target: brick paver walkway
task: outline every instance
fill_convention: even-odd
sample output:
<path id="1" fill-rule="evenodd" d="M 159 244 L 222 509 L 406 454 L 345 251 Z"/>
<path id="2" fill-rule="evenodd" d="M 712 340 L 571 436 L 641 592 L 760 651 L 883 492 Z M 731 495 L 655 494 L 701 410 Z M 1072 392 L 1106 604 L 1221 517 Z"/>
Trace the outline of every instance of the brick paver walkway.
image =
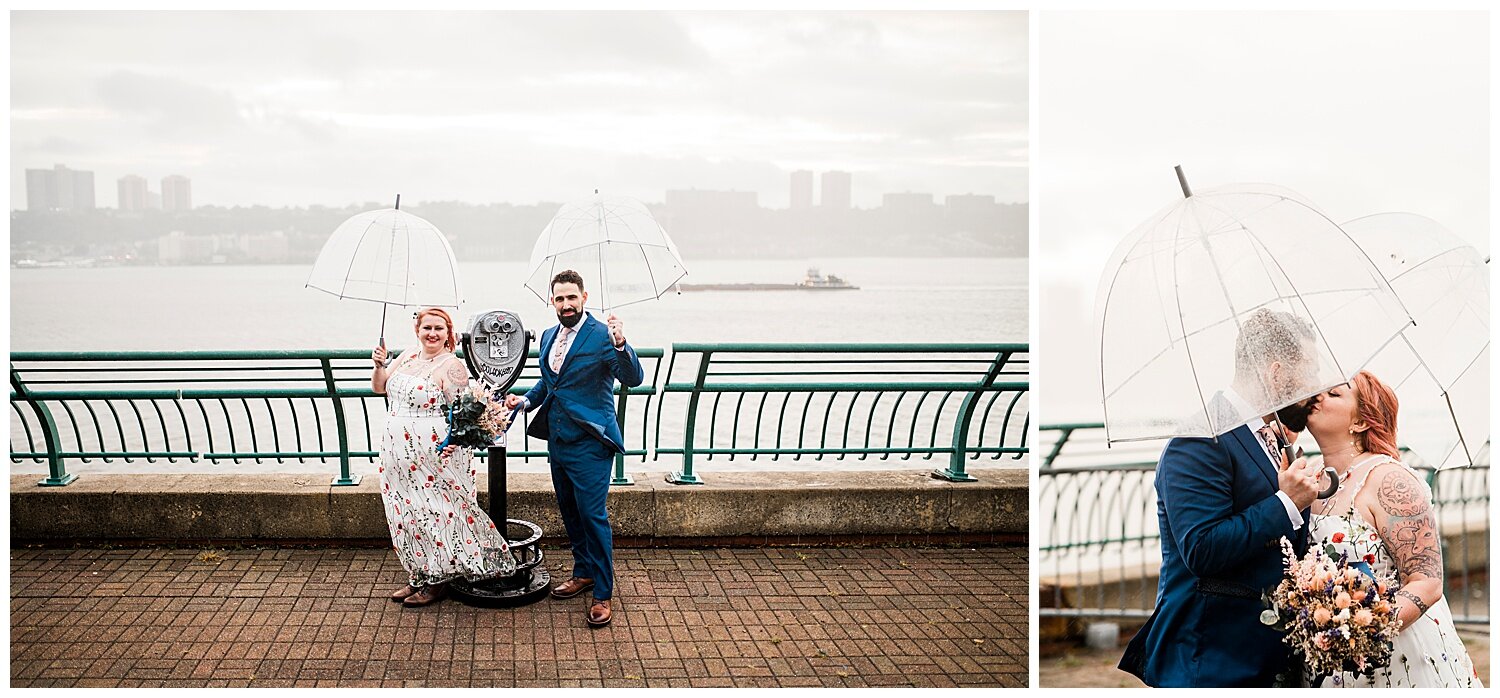
<path id="1" fill-rule="evenodd" d="M 393 553 L 367 549 L 124 549 L 102 550 L 14 549 L 11 562 L 11 684 L 15 686 L 412 686 L 1025 686 L 1027 667 L 1027 568 L 1025 548 L 872 548 L 618 549 L 615 623 L 602 631 L 585 627 L 583 599 L 547 600 L 519 609 L 475 609 L 450 600 L 424 609 L 405 609 L 385 599 L 405 578 Z M 567 551 L 548 549 L 548 566 L 555 579 L 570 568 Z"/>

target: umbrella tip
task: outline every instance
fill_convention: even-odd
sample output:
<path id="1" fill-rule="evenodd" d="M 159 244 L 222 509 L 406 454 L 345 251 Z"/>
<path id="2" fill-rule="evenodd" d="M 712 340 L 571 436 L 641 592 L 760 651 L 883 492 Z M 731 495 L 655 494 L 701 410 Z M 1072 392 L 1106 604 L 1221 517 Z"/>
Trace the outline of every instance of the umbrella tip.
<path id="1" fill-rule="evenodd" d="M 1185 198 L 1191 198 L 1193 194 L 1188 184 L 1181 166 L 1177 164 L 1174 169 Z"/>
<path id="2" fill-rule="evenodd" d="M 395 209 L 399 211 L 400 199 L 400 194 L 396 195 Z"/>

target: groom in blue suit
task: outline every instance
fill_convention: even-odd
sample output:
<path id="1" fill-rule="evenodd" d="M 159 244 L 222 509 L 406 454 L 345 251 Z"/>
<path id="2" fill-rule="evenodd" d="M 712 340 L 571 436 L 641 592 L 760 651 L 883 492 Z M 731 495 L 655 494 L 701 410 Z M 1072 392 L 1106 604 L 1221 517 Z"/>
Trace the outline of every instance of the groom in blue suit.
<path id="1" fill-rule="evenodd" d="M 1211 413 L 1238 421 L 1250 413 L 1249 421 L 1215 438 L 1173 438 L 1159 459 L 1156 477 L 1162 560 L 1155 611 L 1130 642 L 1118 666 L 1157 687 L 1272 686 L 1289 668 L 1290 655 L 1280 632 L 1260 622 L 1263 592 L 1275 588 L 1284 573 L 1280 538 L 1289 537 L 1300 556 L 1306 548 L 1308 509 L 1319 491 L 1318 470 L 1301 457 L 1289 463 L 1276 449 L 1276 428 L 1249 407 L 1251 399 L 1261 405 L 1277 402 L 1277 395 L 1305 394 L 1317 366 L 1310 325 L 1289 314 L 1261 309 L 1243 323 L 1236 344 L 1235 380 L 1230 389 L 1214 396 L 1207 406 Z M 1292 422 L 1288 428 L 1300 430 L 1304 426 Z"/>
<path id="2" fill-rule="evenodd" d="M 603 627 L 611 621 L 610 601 L 613 588 L 612 535 L 606 507 L 613 457 L 624 450 L 623 437 L 617 421 L 613 392 L 615 380 L 627 387 L 640 386 L 644 377 L 637 355 L 625 340 L 622 322 L 610 315 L 607 326 L 583 311 L 587 295 L 581 275 L 569 269 L 551 279 L 551 299 L 560 324 L 543 331 L 540 347 L 541 378 L 525 397 L 507 396 L 506 406 L 524 405 L 532 415 L 526 433 L 547 442 L 553 485 L 574 558 L 572 577 L 550 591 L 555 598 L 570 598 L 592 588 L 594 598 L 585 616 L 590 627 Z"/>

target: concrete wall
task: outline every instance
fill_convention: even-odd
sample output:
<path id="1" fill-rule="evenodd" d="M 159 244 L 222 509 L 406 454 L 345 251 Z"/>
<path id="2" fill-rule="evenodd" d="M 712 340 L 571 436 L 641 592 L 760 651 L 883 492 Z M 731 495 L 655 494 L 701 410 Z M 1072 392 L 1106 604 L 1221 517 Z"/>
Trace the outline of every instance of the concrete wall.
<path id="1" fill-rule="evenodd" d="M 1028 477 L 1023 469 L 983 469 L 974 473 L 980 482 L 952 483 L 930 477 L 927 471 L 814 473 L 789 472 L 713 473 L 706 485 L 669 485 L 661 473 L 632 473 L 636 485 L 612 488 L 608 503 L 616 538 L 645 544 L 683 539 L 739 539 L 745 542 L 816 542 L 829 539 L 862 540 L 937 539 L 1023 543 L 1028 530 Z M 388 540 L 377 478 L 367 476 L 358 487 L 332 487 L 328 475 L 85 474 L 65 487 L 38 487 L 36 475 L 12 475 L 11 536 L 15 542 L 329 540 Z M 509 480 L 509 517 L 539 523 L 549 539 L 563 534 L 549 475 L 514 473 Z M 481 476 L 481 504 L 489 499 Z"/>

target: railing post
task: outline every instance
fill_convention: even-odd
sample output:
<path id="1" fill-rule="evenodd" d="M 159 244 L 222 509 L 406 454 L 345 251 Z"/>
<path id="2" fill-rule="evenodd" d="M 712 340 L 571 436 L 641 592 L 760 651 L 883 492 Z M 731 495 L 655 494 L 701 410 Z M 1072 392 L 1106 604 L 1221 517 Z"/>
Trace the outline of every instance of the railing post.
<path id="1" fill-rule="evenodd" d="M 624 463 L 626 455 L 622 452 L 615 455 L 615 467 L 613 477 L 610 482 L 610 486 L 630 486 L 634 484 L 633 480 L 626 475 Z M 626 410 L 629 387 L 621 385 L 619 389 L 620 393 L 617 403 L 617 425 L 620 430 L 623 442 L 625 438 Z"/>
<path id="2" fill-rule="evenodd" d="M 1075 428 L 1069 426 L 1061 429 L 1061 434 L 1048 455 L 1044 459 L 1040 468 L 1042 470 L 1047 470 L 1051 468 L 1053 463 L 1060 454 L 1065 445 L 1070 439 Z"/>
<path id="3" fill-rule="evenodd" d="M 324 357 L 321 362 L 327 388 L 332 400 L 333 409 L 335 414 L 338 434 L 340 459 L 340 475 L 334 478 L 331 484 L 335 486 L 352 486 L 360 484 L 360 477 L 351 474 L 347 427 L 341 398 L 338 391 L 331 367 L 331 359 Z"/>
<path id="4" fill-rule="evenodd" d="M 706 350 L 702 352 L 699 369 L 689 401 L 684 429 L 683 466 L 682 471 L 667 475 L 667 481 L 674 484 L 704 484 L 702 480 L 693 474 L 692 464 L 697 407 L 711 361 L 712 350 Z"/>
<path id="5" fill-rule="evenodd" d="M 66 472 L 64 462 L 60 455 L 60 437 L 50 411 L 45 405 L 31 397 L 20 379 L 19 374 L 12 364 L 11 373 L 11 381 L 18 398 L 27 402 L 36 414 L 42 428 L 43 437 L 48 456 L 49 476 L 38 482 L 39 486 L 64 486 L 76 480 L 78 476 Z"/>
<path id="6" fill-rule="evenodd" d="M 967 394 L 960 406 L 954 429 L 953 448 L 949 466 L 945 469 L 940 469 L 932 472 L 933 477 L 954 482 L 974 482 L 978 479 L 967 473 L 965 463 L 970 422 L 979 399 L 985 389 L 993 385 L 999 374 L 1001 369 L 1009 360 L 1011 352 L 1000 351 L 985 377 L 979 382 L 975 389 Z"/>

